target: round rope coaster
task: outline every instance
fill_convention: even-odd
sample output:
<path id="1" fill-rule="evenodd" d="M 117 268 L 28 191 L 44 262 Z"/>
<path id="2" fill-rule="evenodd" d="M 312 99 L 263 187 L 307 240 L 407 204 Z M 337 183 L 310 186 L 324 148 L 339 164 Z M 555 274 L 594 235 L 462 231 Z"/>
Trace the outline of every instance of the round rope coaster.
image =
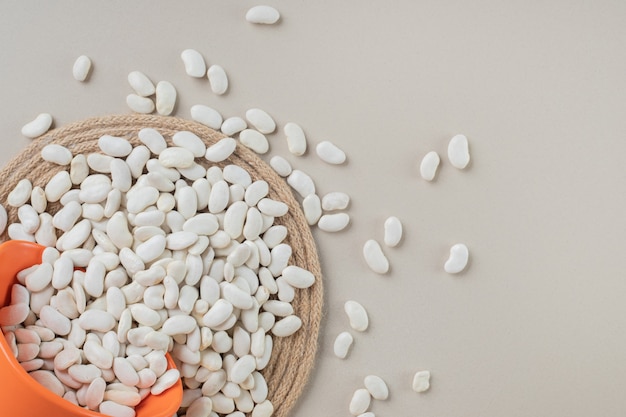
<path id="1" fill-rule="evenodd" d="M 268 384 L 268 397 L 274 405 L 274 417 L 285 417 L 293 407 L 305 386 L 315 360 L 320 322 L 322 314 L 323 292 L 321 270 L 315 243 L 306 220 L 288 185 L 269 166 L 250 150 L 239 144 L 234 153 L 226 161 L 216 164 L 222 168 L 227 165 L 234 164 L 245 168 L 254 180 L 264 179 L 270 186 L 269 197 L 286 203 L 289 207 L 289 214 L 275 219 L 275 223 L 287 226 L 288 234 L 286 242 L 294 249 L 290 263 L 311 271 L 317 280 L 311 288 L 297 290 L 293 304 L 295 312 L 302 320 L 302 328 L 293 335 L 285 338 L 273 337 L 273 352 L 270 362 L 262 372 Z M 73 155 L 100 152 L 97 141 L 104 134 L 127 138 L 133 146 L 141 145 L 137 136 L 139 130 L 146 127 L 154 128 L 164 136 L 170 146 L 173 133 L 184 130 L 192 132 L 204 140 L 208 147 L 226 136 L 195 122 L 178 118 L 149 115 L 114 115 L 87 119 L 48 132 L 35 140 L 5 166 L 0 173 L 0 201 L 6 202 L 7 196 L 21 179 L 27 178 L 36 186 L 43 187 L 59 171 L 69 169 L 43 160 L 39 153 L 45 145 L 55 143 L 67 147 Z M 8 224 L 19 222 L 16 209 L 5 204 L 8 214 Z M 52 215 L 60 209 L 60 203 L 49 203 L 46 211 Z M 199 158 L 195 161 L 207 168 L 213 164 L 203 158 Z M 2 241 L 9 239 L 6 230 L 0 237 Z"/>

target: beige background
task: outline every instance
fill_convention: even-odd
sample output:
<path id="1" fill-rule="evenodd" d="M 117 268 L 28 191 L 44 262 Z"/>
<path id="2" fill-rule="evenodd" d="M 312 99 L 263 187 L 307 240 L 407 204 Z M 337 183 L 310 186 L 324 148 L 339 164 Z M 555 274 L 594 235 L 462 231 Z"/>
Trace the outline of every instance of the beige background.
<path id="1" fill-rule="evenodd" d="M 314 230 L 325 271 L 326 306 L 316 370 L 293 416 L 345 416 L 351 394 L 368 374 L 378 374 L 389 383 L 391 399 L 372 404 L 377 416 L 479 417 L 516 416 L 622 416 L 626 410 L 626 277 L 624 266 L 626 189 L 625 90 L 626 3 L 619 1 L 404 1 L 400 2 L 328 1 L 269 1 L 282 12 L 282 23 L 272 27 L 253 26 L 243 18 L 252 1 L 121 2 L 39 1 L 23 2 L 0 0 L 0 101 L 1 163 L 5 162 L 29 142 L 20 135 L 21 126 L 43 111 L 52 113 L 58 126 L 90 116 L 126 112 L 127 73 L 139 69 L 155 80 L 170 80 L 180 92 L 177 115 L 188 118 L 190 105 L 201 103 L 219 109 L 224 116 L 241 115 L 250 107 L 261 107 L 273 115 L 280 126 L 291 120 L 303 126 L 311 144 L 330 139 L 347 152 L 350 163 L 340 167 L 325 165 L 312 152 L 301 159 L 288 154 L 282 130 L 271 136 L 271 155 L 280 154 L 314 177 L 320 194 L 341 189 L 352 195 L 352 224 L 348 231 L 334 235 Z M 399 248 L 385 250 L 393 267 L 389 276 L 376 276 L 362 262 L 361 249 L 366 238 L 382 239 L 382 223 L 389 214 L 403 219 L 407 235 Z M 231 88 L 225 97 L 214 96 L 206 81 L 187 78 L 178 55 L 185 47 L 200 50 L 209 64 L 221 64 L 230 76 Z M 350 357 L 342 362 L 331 354 L 334 337 L 349 326 L 342 307 L 348 298 L 361 302 L 370 312 L 371 328 L 357 335 Z M 473 164 L 464 172 L 451 167 L 445 156 L 448 139 L 458 132 L 469 137 Z M 449 247 L 459 241 L 470 246 L 472 261 L 468 270 L 457 277 L 442 271 Z M 423 155 L 433 149 L 443 157 L 437 181 L 423 182 L 417 168 Z M 75 57 L 87 53 L 95 63 L 89 83 L 77 83 L 70 74 Z M 413 373 L 426 368 L 433 372 L 431 391 L 418 395 L 409 389 Z"/>

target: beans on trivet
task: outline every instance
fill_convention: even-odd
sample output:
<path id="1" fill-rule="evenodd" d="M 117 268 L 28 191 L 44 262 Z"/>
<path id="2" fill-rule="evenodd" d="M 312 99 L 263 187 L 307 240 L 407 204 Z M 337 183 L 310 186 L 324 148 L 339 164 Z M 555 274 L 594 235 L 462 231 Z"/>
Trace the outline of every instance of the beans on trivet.
<path id="1" fill-rule="evenodd" d="M 272 336 L 289 337 L 303 326 L 292 305 L 296 290 L 308 288 L 316 282 L 314 274 L 289 262 L 293 250 L 284 242 L 288 229 L 273 222 L 288 213 L 288 204 L 269 198 L 269 184 L 263 180 L 253 181 L 248 171 L 234 164 L 206 169 L 194 161 L 203 157 L 211 161 L 225 160 L 235 149 L 235 140 L 226 137 L 207 149 L 203 141 L 191 132 L 181 131 L 173 134 L 171 147 L 157 130 L 145 127 L 137 133 L 142 146 L 133 147 L 126 139 L 103 134 L 97 142 L 101 152 L 73 156 L 68 148 L 49 144 L 40 151 L 43 159 L 69 169 L 57 172 L 41 190 L 25 178 L 9 193 L 8 202 L 18 209 L 18 222 L 9 225 L 9 236 L 53 246 L 45 249 L 41 263 L 19 273 L 12 291 L 11 304 L 0 309 L 0 324 L 18 361 L 47 387 L 72 402 L 105 413 L 134 416 L 133 408 L 147 393 L 160 394 L 183 376 L 186 389 L 199 390 L 196 399 L 188 404 L 187 415 L 194 415 L 211 403 L 215 412 L 251 413 L 258 417 L 271 415 L 274 406 L 267 399 L 267 385 L 259 371 L 266 367 L 272 352 Z M 47 202 L 61 201 L 62 207 L 54 216 L 34 209 L 35 188 L 44 194 L 36 205 L 45 209 Z M 170 351 L 178 369 L 166 370 L 164 351 Z M 202 176 L 184 180 L 196 166 L 202 170 Z M 217 373 L 226 377 L 210 378 Z"/>

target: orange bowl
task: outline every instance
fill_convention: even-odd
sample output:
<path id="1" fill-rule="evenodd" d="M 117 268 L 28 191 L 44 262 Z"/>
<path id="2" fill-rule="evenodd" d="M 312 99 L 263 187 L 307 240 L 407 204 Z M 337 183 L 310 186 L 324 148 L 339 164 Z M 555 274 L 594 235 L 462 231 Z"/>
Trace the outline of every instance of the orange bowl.
<path id="1" fill-rule="evenodd" d="M 20 417 L 44 416 L 49 417 L 104 417 L 104 414 L 84 409 L 52 393 L 33 379 L 18 363 L 4 337 L 0 337 L 0 414 L 5 416 Z M 0 245 L 0 307 L 10 304 L 11 286 L 18 281 L 16 277 L 18 272 L 31 266 L 40 263 L 44 247 L 35 243 L 23 241 L 8 241 Z M 174 386 L 159 395 L 149 395 L 135 408 L 137 417 L 171 417 L 178 409 L 182 400 L 182 383 L 180 379 Z M 167 353 L 168 369 L 176 368 L 172 358 Z"/>

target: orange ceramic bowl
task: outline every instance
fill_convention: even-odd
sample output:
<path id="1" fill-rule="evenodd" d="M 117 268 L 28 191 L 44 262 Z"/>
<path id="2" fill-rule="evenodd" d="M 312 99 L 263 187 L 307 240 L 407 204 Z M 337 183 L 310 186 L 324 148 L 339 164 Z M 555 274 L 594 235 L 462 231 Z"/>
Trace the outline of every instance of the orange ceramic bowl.
<path id="1" fill-rule="evenodd" d="M 43 416 L 50 417 L 105 417 L 103 414 L 81 408 L 62 398 L 57 396 L 34 380 L 18 363 L 4 337 L 0 337 L 0 414 L 4 416 L 19 417 Z M 22 241 L 8 241 L 0 245 L 0 307 L 10 304 L 11 286 L 17 282 L 16 277 L 18 272 L 33 265 L 40 263 L 44 247 L 34 243 Z M 178 409 L 182 400 L 182 382 L 178 381 L 173 387 L 159 395 L 149 395 L 135 408 L 137 417 L 171 417 Z M 168 353 L 168 368 L 175 368 L 174 363 Z"/>

